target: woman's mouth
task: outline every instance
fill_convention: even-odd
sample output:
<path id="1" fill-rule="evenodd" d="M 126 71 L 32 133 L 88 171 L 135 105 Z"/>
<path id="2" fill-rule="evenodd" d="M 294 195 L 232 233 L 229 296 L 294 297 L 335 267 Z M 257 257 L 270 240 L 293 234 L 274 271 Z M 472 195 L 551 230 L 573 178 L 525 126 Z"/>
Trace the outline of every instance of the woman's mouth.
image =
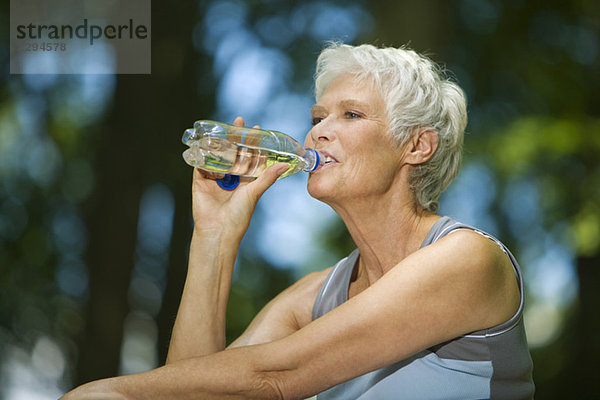
<path id="1" fill-rule="evenodd" d="M 325 152 L 321 152 L 324 158 L 323 161 L 321 168 L 328 166 L 330 166 L 338 162 L 334 157 L 329 154 Z"/>

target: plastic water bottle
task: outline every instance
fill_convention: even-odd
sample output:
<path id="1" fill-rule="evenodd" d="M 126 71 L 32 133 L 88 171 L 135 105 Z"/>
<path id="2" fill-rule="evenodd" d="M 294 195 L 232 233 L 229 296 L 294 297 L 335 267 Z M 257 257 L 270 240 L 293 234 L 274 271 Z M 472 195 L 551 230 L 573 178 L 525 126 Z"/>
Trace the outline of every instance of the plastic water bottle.
<path id="1" fill-rule="evenodd" d="M 306 149 L 299 143 L 289 136 L 281 132 L 237 126 L 208 120 L 201 120 L 194 123 L 194 128 L 186 129 L 181 142 L 190 147 L 183 152 L 183 158 L 191 166 L 219 174 L 226 174 L 223 178 L 216 180 L 220 187 L 230 190 L 235 189 L 239 182 L 239 177 L 255 178 L 261 175 L 268 167 L 277 163 L 286 163 L 290 167 L 279 178 L 283 178 L 303 170 L 309 172 L 316 170 L 323 162 L 323 157 L 313 149 Z"/>

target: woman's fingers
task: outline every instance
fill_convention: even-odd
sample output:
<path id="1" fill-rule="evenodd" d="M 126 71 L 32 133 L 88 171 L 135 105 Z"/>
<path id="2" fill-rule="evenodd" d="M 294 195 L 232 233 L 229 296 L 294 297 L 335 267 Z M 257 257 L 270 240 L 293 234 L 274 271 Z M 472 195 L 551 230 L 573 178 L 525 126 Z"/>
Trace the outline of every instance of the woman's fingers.
<path id="1" fill-rule="evenodd" d="M 195 168 L 194 174 L 199 174 L 198 178 L 204 178 L 213 180 L 218 179 L 223 177 L 224 175 L 223 173 L 213 172 L 208 171 L 200 169 L 201 168 Z"/>
<path id="2" fill-rule="evenodd" d="M 193 175 L 192 185 L 205 185 L 215 181 L 215 180 L 223 177 L 223 174 L 218 174 L 220 173 L 206 171 L 198 168 L 194 168 Z"/>
<path id="3" fill-rule="evenodd" d="M 233 125 L 237 126 L 241 126 L 241 127 L 245 126 L 245 122 L 243 118 L 244 117 L 239 116 L 237 117 L 236 117 L 233 123 Z M 260 126 L 258 125 L 254 125 L 253 128 L 256 129 L 260 129 Z"/>
<path id="4" fill-rule="evenodd" d="M 289 167 L 289 165 L 282 163 L 278 163 L 266 169 L 264 173 L 254 181 L 247 185 L 248 189 L 252 191 L 257 201 L 268 188 L 275 183 L 275 182 Z"/>
<path id="5" fill-rule="evenodd" d="M 249 191 L 249 193 L 257 202 L 259 197 L 290 167 L 286 164 L 276 164 L 267 169 L 261 176 L 254 181 L 250 182 L 244 182 L 237 190 L 241 189 L 243 187 Z M 245 126 L 244 117 L 238 116 L 233 120 L 233 125 L 241 127 Z M 204 171 L 196 171 L 202 176 L 195 179 L 209 178 L 207 179 L 215 179 L 215 175 Z M 253 129 L 260 129 L 260 125 L 254 125 Z M 250 141 L 252 138 L 248 138 Z"/>

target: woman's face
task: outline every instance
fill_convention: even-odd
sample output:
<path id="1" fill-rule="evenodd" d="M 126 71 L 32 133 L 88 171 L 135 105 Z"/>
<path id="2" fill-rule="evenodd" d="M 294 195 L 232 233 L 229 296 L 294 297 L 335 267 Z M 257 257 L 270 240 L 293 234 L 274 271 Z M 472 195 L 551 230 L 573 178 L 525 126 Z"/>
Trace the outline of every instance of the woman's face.
<path id="1" fill-rule="evenodd" d="M 367 80 L 357 81 L 353 75 L 345 74 L 334 80 L 311 110 L 313 127 L 306 137 L 305 146 L 318 150 L 326 157 L 326 163 L 316 171 L 310 174 L 308 181 L 308 192 L 314 197 L 328 203 L 348 198 L 352 199 L 385 193 L 395 181 L 402 163 L 402 155 L 393 136 L 389 133 L 384 101 L 373 83 Z"/>

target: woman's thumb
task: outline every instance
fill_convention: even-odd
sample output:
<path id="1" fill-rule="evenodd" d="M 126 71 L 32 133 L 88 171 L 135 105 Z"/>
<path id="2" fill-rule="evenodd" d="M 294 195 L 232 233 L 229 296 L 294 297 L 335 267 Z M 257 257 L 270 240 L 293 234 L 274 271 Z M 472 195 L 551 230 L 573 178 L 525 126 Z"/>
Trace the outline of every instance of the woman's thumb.
<path id="1" fill-rule="evenodd" d="M 274 184 L 277 179 L 289 168 L 289 165 L 282 163 L 278 163 L 273 165 L 266 169 L 264 173 L 252 183 L 259 197 L 270 187 L 270 186 Z"/>

